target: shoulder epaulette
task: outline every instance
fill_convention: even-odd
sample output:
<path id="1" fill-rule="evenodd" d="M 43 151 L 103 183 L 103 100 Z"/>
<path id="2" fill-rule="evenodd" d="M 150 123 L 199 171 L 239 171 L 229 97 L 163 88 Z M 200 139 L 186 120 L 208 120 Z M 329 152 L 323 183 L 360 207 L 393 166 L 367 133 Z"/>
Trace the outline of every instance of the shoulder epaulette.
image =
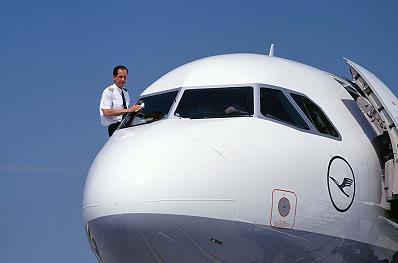
<path id="1" fill-rule="evenodd" d="M 111 92 L 113 92 L 113 87 L 108 87 L 108 90 Z"/>

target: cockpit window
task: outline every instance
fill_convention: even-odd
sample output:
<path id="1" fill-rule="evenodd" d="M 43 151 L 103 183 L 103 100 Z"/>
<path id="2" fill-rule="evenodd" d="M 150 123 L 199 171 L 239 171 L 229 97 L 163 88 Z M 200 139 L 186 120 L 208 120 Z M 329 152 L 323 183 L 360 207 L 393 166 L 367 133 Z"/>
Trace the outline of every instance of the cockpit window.
<path id="1" fill-rule="evenodd" d="M 135 113 L 129 113 L 126 117 L 122 122 L 119 128 L 120 129 L 139 125 L 149 123 L 160 120 L 166 117 L 174 101 L 178 91 L 174 91 L 170 92 L 140 98 L 137 104 L 141 104 L 143 102 L 145 105 L 143 109 Z"/>
<path id="2" fill-rule="evenodd" d="M 318 106 L 310 100 L 304 96 L 296 94 L 291 94 L 292 98 L 293 98 L 304 113 L 311 122 L 320 133 L 328 135 L 335 137 L 339 137 L 338 133 L 326 116 Z"/>
<path id="3" fill-rule="evenodd" d="M 269 118 L 273 119 L 290 124 L 299 128 L 308 130 L 310 129 L 306 123 L 282 91 L 276 89 L 266 88 L 260 88 L 260 110 L 262 115 Z"/>
<path id="4" fill-rule="evenodd" d="M 229 117 L 252 116 L 254 112 L 253 99 L 253 87 L 229 87 L 227 88 L 218 88 L 196 89 L 189 89 L 185 90 L 183 95 L 175 112 L 175 116 L 185 118 L 197 119 L 200 118 L 224 118 Z"/>

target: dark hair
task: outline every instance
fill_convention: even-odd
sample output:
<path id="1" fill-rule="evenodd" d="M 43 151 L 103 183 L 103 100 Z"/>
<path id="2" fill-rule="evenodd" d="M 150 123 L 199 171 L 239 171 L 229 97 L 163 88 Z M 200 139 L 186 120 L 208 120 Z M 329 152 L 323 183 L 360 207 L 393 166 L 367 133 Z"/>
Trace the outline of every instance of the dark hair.
<path id="1" fill-rule="evenodd" d="M 116 77 L 118 73 L 118 71 L 119 69 L 126 70 L 128 74 L 128 70 L 127 67 L 126 67 L 122 65 L 117 65 L 119 66 L 114 67 L 113 72 L 113 76 Z"/>

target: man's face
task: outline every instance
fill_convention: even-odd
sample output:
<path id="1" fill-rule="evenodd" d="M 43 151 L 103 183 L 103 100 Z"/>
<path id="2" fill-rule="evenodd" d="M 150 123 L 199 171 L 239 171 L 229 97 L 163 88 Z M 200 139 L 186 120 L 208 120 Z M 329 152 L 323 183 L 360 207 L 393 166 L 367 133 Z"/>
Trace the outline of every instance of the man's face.
<path id="1" fill-rule="evenodd" d="M 113 76 L 114 83 L 120 88 L 123 88 L 127 81 L 127 77 L 128 75 L 127 70 L 123 69 L 119 69 L 117 72 L 117 76 Z"/>

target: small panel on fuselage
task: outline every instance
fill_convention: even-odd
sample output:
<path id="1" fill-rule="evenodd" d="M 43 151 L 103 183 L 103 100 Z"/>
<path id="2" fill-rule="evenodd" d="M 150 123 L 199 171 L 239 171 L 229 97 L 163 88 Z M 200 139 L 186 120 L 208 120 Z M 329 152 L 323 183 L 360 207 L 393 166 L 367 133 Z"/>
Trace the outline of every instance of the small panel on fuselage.
<path id="1" fill-rule="evenodd" d="M 272 207 L 271 212 L 270 225 L 277 228 L 292 229 L 294 225 L 296 213 L 297 197 L 295 193 L 290 191 L 278 189 L 274 189 L 272 193 Z"/>

